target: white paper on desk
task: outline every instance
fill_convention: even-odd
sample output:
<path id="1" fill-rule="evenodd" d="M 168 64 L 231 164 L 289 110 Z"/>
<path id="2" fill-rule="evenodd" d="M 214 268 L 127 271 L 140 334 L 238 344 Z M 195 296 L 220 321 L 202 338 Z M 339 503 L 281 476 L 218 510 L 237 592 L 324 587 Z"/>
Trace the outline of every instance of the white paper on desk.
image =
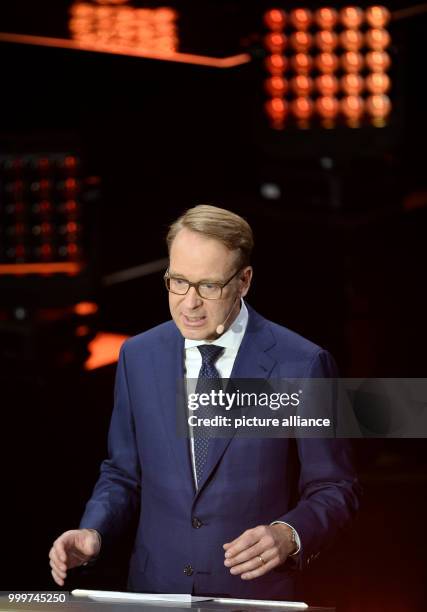
<path id="1" fill-rule="evenodd" d="M 213 598 L 205 597 L 199 597 L 188 594 L 160 594 L 138 593 L 119 592 L 109 591 L 75 589 L 70 593 L 74 596 L 79 597 L 86 597 L 97 600 L 120 602 L 135 602 L 140 603 L 157 601 L 162 602 L 189 603 L 196 602 L 209 601 Z"/>

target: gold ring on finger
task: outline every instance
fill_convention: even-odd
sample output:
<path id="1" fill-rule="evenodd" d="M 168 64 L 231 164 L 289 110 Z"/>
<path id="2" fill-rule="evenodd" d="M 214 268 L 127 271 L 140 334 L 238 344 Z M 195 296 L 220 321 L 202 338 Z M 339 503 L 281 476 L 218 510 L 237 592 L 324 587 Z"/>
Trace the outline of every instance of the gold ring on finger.
<path id="1" fill-rule="evenodd" d="M 266 563 L 262 556 L 261 555 L 258 557 L 261 562 L 262 565 L 265 565 Z"/>

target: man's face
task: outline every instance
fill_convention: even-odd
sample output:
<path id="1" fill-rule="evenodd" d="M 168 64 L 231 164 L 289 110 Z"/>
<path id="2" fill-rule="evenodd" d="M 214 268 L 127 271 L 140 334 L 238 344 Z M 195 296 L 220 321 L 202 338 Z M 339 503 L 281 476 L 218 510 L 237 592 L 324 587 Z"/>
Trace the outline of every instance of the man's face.
<path id="1" fill-rule="evenodd" d="M 215 300 L 202 299 L 192 286 L 186 295 L 179 295 L 169 292 L 169 306 L 173 320 L 185 338 L 196 340 L 212 340 L 217 337 L 216 328 L 227 319 L 225 326 L 226 330 L 236 317 L 240 308 L 240 300 L 248 291 L 252 274 L 252 269 L 248 267 L 242 270 L 223 290 L 221 299 Z M 224 283 L 237 271 L 237 251 L 231 251 L 223 244 L 217 240 L 209 238 L 187 229 L 183 229 L 178 232 L 170 248 L 170 263 L 169 272 L 171 276 L 179 277 L 192 282 L 206 281 Z"/>

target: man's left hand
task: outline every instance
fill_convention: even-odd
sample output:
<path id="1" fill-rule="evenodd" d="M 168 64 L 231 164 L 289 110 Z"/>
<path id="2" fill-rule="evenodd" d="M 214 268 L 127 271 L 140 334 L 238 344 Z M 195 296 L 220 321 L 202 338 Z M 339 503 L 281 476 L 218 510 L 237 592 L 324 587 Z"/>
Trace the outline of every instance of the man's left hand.
<path id="1" fill-rule="evenodd" d="M 223 545 L 225 552 L 225 566 L 229 568 L 232 575 L 240 575 L 242 579 L 249 580 L 262 576 L 286 561 L 287 557 L 297 549 L 292 539 L 292 533 L 290 528 L 282 523 L 272 525 L 263 525 L 247 530 L 234 540 Z"/>

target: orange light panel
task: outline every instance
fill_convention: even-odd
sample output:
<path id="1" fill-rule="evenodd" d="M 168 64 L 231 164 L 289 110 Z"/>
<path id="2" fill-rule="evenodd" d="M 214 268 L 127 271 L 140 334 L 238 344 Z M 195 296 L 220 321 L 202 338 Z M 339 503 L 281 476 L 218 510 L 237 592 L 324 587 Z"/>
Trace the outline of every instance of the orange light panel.
<path id="1" fill-rule="evenodd" d="M 294 50 L 298 52 L 308 52 L 313 43 L 311 34 L 303 30 L 299 30 L 295 32 L 290 36 L 290 43 Z"/>
<path id="2" fill-rule="evenodd" d="M 278 54 L 273 54 L 268 56 L 265 61 L 265 65 L 268 71 L 273 75 L 282 75 L 285 70 L 286 70 L 288 61 L 286 57 L 282 55 Z"/>
<path id="3" fill-rule="evenodd" d="M 391 85 L 391 81 L 389 77 L 386 73 L 379 72 L 375 72 L 368 75 L 366 79 L 366 87 L 369 92 L 373 94 L 383 94 L 387 93 L 390 89 Z"/>
<path id="4" fill-rule="evenodd" d="M 287 92 L 289 88 L 288 81 L 280 76 L 273 76 L 265 81 L 265 91 L 273 97 L 280 97 L 284 96 Z"/>
<path id="5" fill-rule="evenodd" d="M 366 63 L 370 70 L 374 72 L 386 72 L 389 68 L 391 64 L 391 60 L 389 54 L 384 51 L 373 51 L 366 54 Z"/>
<path id="6" fill-rule="evenodd" d="M 343 69 L 347 72 L 352 73 L 358 73 L 363 69 L 364 65 L 364 58 L 362 54 L 356 52 L 351 51 L 344 53 L 341 57 L 341 65 Z"/>
<path id="7" fill-rule="evenodd" d="M 358 74 L 353 74 L 345 74 L 341 79 L 341 87 L 343 92 L 347 95 L 356 95 L 356 96 L 360 95 L 364 88 L 365 82 L 363 78 Z"/>
<path id="8" fill-rule="evenodd" d="M 321 30 L 316 33 L 315 37 L 315 41 L 316 45 L 320 51 L 325 52 L 332 52 L 336 47 L 338 43 L 338 37 L 336 33 L 331 30 Z"/>
<path id="9" fill-rule="evenodd" d="M 391 40 L 390 35 L 387 30 L 378 28 L 374 28 L 367 31 L 365 37 L 366 45 L 370 48 L 376 51 L 382 51 L 387 48 L 390 44 Z"/>
<path id="10" fill-rule="evenodd" d="M 307 30 L 312 25 L 313 17 L 311 11 L 307 9 L 302 8 L 293 9 L 290 13 L 289 18 L 291 23 L 296 30 Z"/>
<path id="11" fill-rule="evenodd" d="M 115 363 L 118 361 L 119 353 L 123 342 L 129 338 L 127 336 L 109 333 L 98 333 L 95 337 L 89 344 L 90 357 L 86 361 L 84 366 L 85 370 L 92 370 L 97 368 Z"/>
<path id="12" fill-rule="evenodd" d="M 279 32 L 273 32 L 265 36 L 264 43 L 266 48 L 272 53 L 277 53 L 281 54 L 287 46 L 287 37 L 283 33 Z"/>
<path id="13" fill-rule="evenodd" d="M 359 51 L 362 46 L 364 42 L 364 38 L 362 32 L 356 29 L 348 29 L 341 32 L 340 37 L 340 43 L 343 48 L 347 51 Z"/>
<path id="14" fill-rule="evenodd" d="M 338 91 L 339 87 L 338 79 L 334 75 L 330 74 L 322 74 L 316 78 L 315 82 L 316 88 L 320 94 L 320 95 L 325 96 L 331 96 L 335 95 Z"/>
<path id="15" fill-rule="evenodd" d="M 358 28 L 362 25 L 364 18 L 364 13 L 359 7 L 353 6 L 350 6 L 342 8 L 339 14 L 342 25 L 347 28 Z"/>
<path id="16" fill-rule="evenodd" d="M 297 96 L 308 96 L 312 92 L 313 88 L 313 80 L 309 76 L 305 75 L 296 75 L 290 82 L 291 88 Z"/>
<path id="17" fill-rule="evenodd" d="M 338 67 L 339 63 L 338 57 L 334 54 L 326 52 L 323 52 L 316 56 L 315 61 L 316 66 L 319 71 L 323 73 L 330 74 L 336 71 Z"/>
<path id="18" fill-rule="evenodd" d="M 280 31 L 284 29 L 286 25 L 286 14 L 284 10 L 278 9 L 271 9 L 264 14 L 264 22 L 267 27 L 274 31 Z"/>
<path id="19" fill-rule="evenodd" d="M 294 99 L 291 103 L 291 110 L 293 114 L 297 119 L 302 120 L 306 120 L 310 119 L 313 114 L 314 109 L 314 105 L 312 100 L 308 97 L 302 97 L 302 96 Z"/>
<path id="20" fill-rule="evenodd" d="M 291 58 L 291 63 L 293 70 L 297 73 L 305 74 L 309 74 L 312 69 L 313 64 L 313 60 L 311 56 L 307 54 L 302 53 L 298 53 Z"/>

